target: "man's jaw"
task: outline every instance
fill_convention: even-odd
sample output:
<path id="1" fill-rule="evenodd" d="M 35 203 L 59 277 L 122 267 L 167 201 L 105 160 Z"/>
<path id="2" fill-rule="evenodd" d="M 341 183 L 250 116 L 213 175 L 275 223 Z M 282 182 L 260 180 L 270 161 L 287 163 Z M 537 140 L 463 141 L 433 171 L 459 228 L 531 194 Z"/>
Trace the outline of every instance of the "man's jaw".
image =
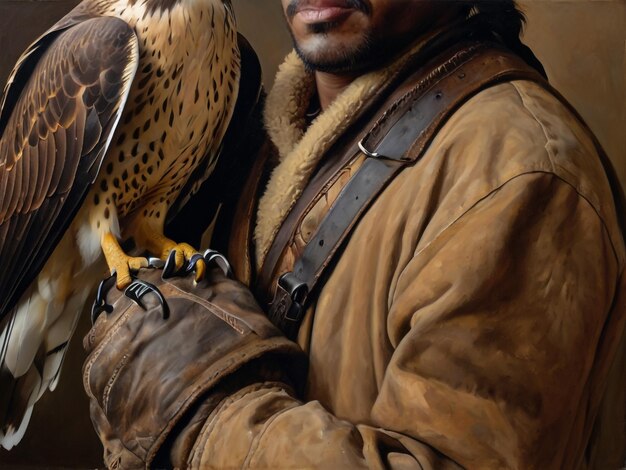
<path id="1" fill-rule="evenodd" d="M 337 74 L 352 73 L 362 68 L 367 62 L 370 56 L 371 40 L 367 35 L 364 35 L 358 45 L 349 48 L 344 46 L 333 45 L 329 44 L 329 38 L 323 34 L 317 34 L 307 39 L 304 43 L 299 44 L 294 40 L 295 49 L 308 70 L 333 74 Z"/>
<path id="2" fill-rule="evenodd" d="M 355 68 L 362 68 L 364 60 L 368 60 L 371 38 L 366 25 L 370 22 L 365 18 L 356 18 L 357 15 L 367 17 L 371 15 L 372 11 L 370 0 L 292 0 L 285 11 L 296 50 L 308 69 L 328 73 L 339 73 L 350 72 Z M 357 34 L 354 28 L 344 28 L 348 22 L 364 24 L 364 30 Z M 300 34 L 295 33 L 300 30 Z"/>

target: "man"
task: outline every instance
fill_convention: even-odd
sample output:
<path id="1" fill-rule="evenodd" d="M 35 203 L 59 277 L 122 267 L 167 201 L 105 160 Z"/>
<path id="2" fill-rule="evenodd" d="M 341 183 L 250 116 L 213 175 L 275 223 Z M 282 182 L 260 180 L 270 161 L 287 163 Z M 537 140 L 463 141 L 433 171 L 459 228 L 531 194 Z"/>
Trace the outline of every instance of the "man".
<path id="1" fill-rule="evenodd" d="M 624 325 L 624 242 L 615 205 L 620 192 L 610 184 L 592 136 L 566 105 L 542 84 L 540 64 L 518 39 L 523 18 L 510 1 L 492 3 L 378 0 L 282 0 L 296 49 L 282 66 L 265 105 L 264 123 L 269 134 L 240 201 L 229 252 L 237 277 L 252 288 L 264 309 L 304 352 L 280 334 L 258 310 L 246 289 L 219 277 L 194 292 L 211 300 L 220 323 L 192 313 L 171 318 L 169 326 L 125 314 L 112 328 L 104 315 L 86 343 L 93 352 L 85 367 L 85 383 L 92 400 L 92 414 L 110 466 L 166 465 L 225 468 L 388 467 L 397 468 L 615 468 L 623 462 L 623 378 L 618 360 Z M 308 251 L 329 242 L 319 236 L 347 196 L 372 198 L 331 257 L 321 259 L 323 274 L 311 294 L 287 284 L 284 272 L 297 277 Z M 393 137 L 400 128 L 385 121 L 391 115 L 401 122 L 416 107 L 440 120 L 434 131 L 428 127 L 402 148 L 399 138 L 391 143 L 404 158 L 374 152 L 387 140 L 374 138 L 380 128 Z M 354 192 L 350 185 L 367 165 L 391 160 L 398 166 L 377 192 Z M 491 50 L 511 49 L 528 63 L 490 75 L 475 64 L 517 64 L 510 54 Z M 467 96 L 449 84 L 466 81 L 483 84 Z M 459 97 L 446 108 L 435 104 L 420 108 L 431 90 L 433 101 Z M 287 322 L 302 303 L 306 309 L 301 322 Z M 172 353 L 147 354 L 157 343 Z M 177 291 L 193 290 L 189 280 L 181 280 Z M 414 135 L 409 125 L 397 136 Z"/>

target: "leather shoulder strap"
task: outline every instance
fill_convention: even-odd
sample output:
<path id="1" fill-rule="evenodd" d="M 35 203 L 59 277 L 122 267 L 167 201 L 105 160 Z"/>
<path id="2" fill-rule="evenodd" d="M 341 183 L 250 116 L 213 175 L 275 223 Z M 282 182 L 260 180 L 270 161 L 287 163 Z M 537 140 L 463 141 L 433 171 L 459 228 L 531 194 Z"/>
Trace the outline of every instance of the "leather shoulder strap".
<path id="1" fill-rule="evenodd" d="M 269 312 L 270 319 L 290 337 L 295 338 L 307 304 L 313 299 L 323 278 L 336 258 L 342 247 L 363 215 L 383 190 L 403 168 L 418 162 L 438 131 L 457 108 L 481 90 L 502 82 L 522 79 L 540 82 L 546 81 L 539 73 L 513 54 L 493 45 L 475 44 L 460 49 L 448 60 L 434 70 L 383 114 L 372 129 L 359 144 L 359 148 L 367 157 L 362 166 L 348 182 L 296 262 L 293 271 L 284 274 L 279 278 L 277 290 Z"/>

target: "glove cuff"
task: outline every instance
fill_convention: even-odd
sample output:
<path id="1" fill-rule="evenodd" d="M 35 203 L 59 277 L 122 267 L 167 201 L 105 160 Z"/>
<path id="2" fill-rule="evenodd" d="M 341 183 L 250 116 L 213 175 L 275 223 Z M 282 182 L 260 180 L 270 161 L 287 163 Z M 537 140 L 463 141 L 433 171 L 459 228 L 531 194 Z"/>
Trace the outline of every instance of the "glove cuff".
<path id="1" fill-rule="evenodd" d="M 248 384 L 253 378 L 246 374 L 239 374 L 246 381 L 231 380 L 226 387 L 218 387 L 232 374 L 253 361 L 272 365 L 271 370 L 284 370 L 277 364 L 288 365 L 297 376 L 305 370 L 303 354 L 296 344 L 286 339 L 267 319 L 246 288 L 216 272 L 212 273 L 208 283 L 195 288 L 191 279 L 182 277 L 162 282 L 155 271 L 141 277 L 153 286 L 157 285 L 162 297 L 147 294 L 140 300 L 144 309 L 113 289 L 106 301 L 113 305 L 112 315 L 102 315 L 84 342 L 88 349 L 98 344 L 88 358 L 83 371 L 84 386 L 91 399 L 94 425 L 105 447 L 105 463 L 111 467 L 125 467 L 151 466 L 162 448 L 168 453 L 166 442 L 180 444 L 176 433 L 186 432 L 205 419 L 227 390 Z M 162 298 L 167 299 L 169 318 L 163 319 Z"/>

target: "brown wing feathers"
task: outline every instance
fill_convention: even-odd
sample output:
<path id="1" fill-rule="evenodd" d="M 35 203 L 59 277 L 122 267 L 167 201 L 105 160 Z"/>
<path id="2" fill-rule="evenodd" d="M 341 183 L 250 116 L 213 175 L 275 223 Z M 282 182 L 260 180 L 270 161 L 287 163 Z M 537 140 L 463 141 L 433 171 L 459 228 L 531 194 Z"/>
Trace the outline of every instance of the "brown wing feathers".
<path id="1" fill-rule="evenodd" d="M 15 87 L 23 87 L 11 109 L 3 108 L 1 123 L 6 123 L 0 141 L 0 320 L 14 306 L 21 294 L 34 279 L 74 217 L 95 177 L 126 100 L 137 65 L 137 47 L 135 34 L 127 24 L 116 18 L 94 18 L 82 22 L 62 32 L 47 47 L 41 47 L 25 60 L 22 66 L 33 71 L 26 82 L 12 84 L 8 92 L 16 96 Z"/>

